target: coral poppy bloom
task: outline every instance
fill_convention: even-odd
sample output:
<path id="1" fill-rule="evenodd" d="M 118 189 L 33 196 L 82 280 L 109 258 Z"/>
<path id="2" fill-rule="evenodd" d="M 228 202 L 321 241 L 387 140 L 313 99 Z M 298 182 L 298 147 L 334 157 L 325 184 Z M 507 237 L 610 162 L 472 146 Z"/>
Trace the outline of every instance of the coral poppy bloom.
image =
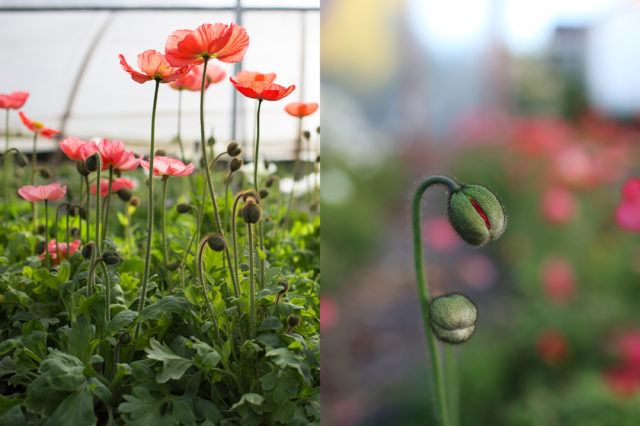
<path id="1" fill-rule="evenodd" d="M 66 186 L 61 186 L 57 183 L 51 183 L 53 184 L 35 186 L 29 185 L 24 186 L 18 189 L 18 194 L 23 198 L 31 202 L 36 202 L 46 200 L 56 200 L 63 197 L 66 192 Z"/>
<path id="2" fill-rule="evenodd" d="M 165 56 L 172 66 L 184 66 L 204 63 L 205 59 L 215 58 L 223 62 L 230 63 L 241 61 L 248 47 L 249 39 L 244 28 L 232 23 L 228 25 L 218 23 L 214 24 L 204 24 L 193 30 L 176 30 L 168 37 L 165 47 Z"/>
<path id="3" fill-rule="evenodd" d="M 121 67 L 130 74 L 133 80 L 141 84 L 151 80 L 159 80 L 162 82 L 169 82 L 177 79 L 189 72 L 189 67 L 172 67 L 167 60 L 164 55 L 157 51 L 150 49 L 138 55 L 137 58 L 138 66 L 142 72 L 135 71 L 126 61 L 122 54 L 119 55 Z"/>
<path id="4" fill-rule="evenodd" d="M 135 157 L 133 151 L 127 150 L 125 148 L 124 143 L 118 140 L 108 141 L 105 137 L 97 144 L 97 149 L 101 156 L 102 162 L 102 170 L 106 170 L 111 166 L 122 171 L 129 171 L 135 169 L 139 164 L 139 159 Z"/>
<path id="5" fill-rule="evenodd" d="M 191 174 L 194 170 L 193 162 L 186 165 L 180 160 L 164 156 L 154 156 L 153 174 L 156 176 L 185 176 Z M 149 161 L 144 160 L 140 160 L 140 164 L 145 170 L 149 171 Z"/>
<path id="6" fill-rule="evenodd" d="M 81 244 L 81 240 L 77 239 L 70 243 L 68 246 L 66 242 L 58 242 L 54 239 L 51 239 L 48 244 L 48 250 L 50 258 L 54 261 L 54 265 L 56 265 L 61 261 L 70 257 L 75 252 L 78 250 Z M 45 259 L 46 250 L 38 256 L 42 259 Z M 58 253 L 60 257 L 58 260 Z"/>
<path id="7" fill-rule="evenodd" d="M 97 150 L 97 144 L 92 141 L 87 141 L 81 140 L 75 137 L 68 137 L 60 142 L 60 147 L 67 157 L 71 160 L 84 160 L 94 152 Z"/>
<path id="8" fill-rule="evenodd" d="M 25 116 L 22 112 L 19 112 L 19 116 L 24 124 L 28 129 L 49 139 L 50 139 L 55 135 L 60 133 L 60 131 L 54 130 L 49 128 L 45 128 L 43 124 L 37 121 L 32 121 Z"/>
<path id="9" fill-rule="evenodd" d="M 260 81 L 273 82 L 276 77 L 276 73 L 267 73 L 265 74 L 257 72 L 251 71 L 242 70 L 237 73 L 234 78 L 239 81 L 242 82 Z"/>
<path id="10" fill-rule="evenodd" d="M 273 83 L 264 81 L 259 81 L 241 82 L 232 77 L 231 76 L 230 80 L 234 87 L 245 96 L 255 99 L 272 101 L 276 101 L 282 99 L 292 93 L 295 88 L 295 85 L 293 85 L 286 87 Z"/>
<path id="11" fill-rule="evenodd" d="M 26 101 L 29 95 L 27 92 L 17 91 L 19 92 L 15 92 L 8 94 L 0 94 L 0 109 L 18 109 L 22 107 Z"/>
<path id="12" fill-rule="evenodd" d="M 112 194 L 122 189 L 133 189 L 137 187 L 135 183 L 129 179 L 124 177 L 120 177 L 112 181 Z M 106 197 L 108 193 L 109 187 L 109 182 L 104 180 L 100 182 L 100 197 Z M 92 185 L 91 192 L 95 195 L 96 193 L 97 185 Z"/>
<path id="13" fill-rule="evenodd" d="M 630 231 L 640 232 L 640 178 L 631 178 L 623 185 L 622 192 L 622 200 L 615 211 L 615 219 L 619 226 Z"/>
<path id="14" fill-rule="evenodd" d="M 316 112 L 319 106 L 318 103 L 312 103 L 294 102 L 286 105 L 285 107 L 285 111 L 292 116 L 301 118 L 302 117 L 308 116 Z"/>
<path id="15" fill-rule="evenodd" d="M 199 65 L 193 67 L 189 73 L 178 79 L 169 83 L 169 86 L 177 90 L 186 89 L 192 91 L 201 91 L 203 65 Z M 226 72 L 220 67 L 214 64 L 208 64 L 205 82 L 205 90 L 211 85 L 222 81 L 226 75 Z"/>

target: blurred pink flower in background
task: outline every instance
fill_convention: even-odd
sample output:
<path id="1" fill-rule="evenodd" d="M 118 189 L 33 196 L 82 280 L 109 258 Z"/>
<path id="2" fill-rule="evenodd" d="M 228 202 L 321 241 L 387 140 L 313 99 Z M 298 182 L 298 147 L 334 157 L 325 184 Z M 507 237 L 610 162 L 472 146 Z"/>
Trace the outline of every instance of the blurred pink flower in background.
<path id="1" fill-rule="evenodd" d="M 462 259 L 459 268 L 458 268 L 461 280 L 470 287 L 477 289 L 485 289 L 491 287 L 496 281 L 498 275 L 498 271 L 494 263 L 486 256 L 482 254 L 473 254 Z"/>
<path id="2" fill-rule="evenodd" d="M 321 332 L 327 331 L 334 327 L 337 323 L 339 319 L 339 312 L 337 304 L 332 297 L 325 294 L 320 296 L 320 326 Z"/>
<path id="3" fill-rule="evenodd" d="M 616 351 L 622 362 L 615 366 L 604 371 L 603 375 L 604 379 L 612 392 L 624 396 L 632 396 L 640 390 L 640 331 L 634 330 L 625 332 L 614 338 L 614 344 Z"/>
<path id="4" fill-rule="evenodd" d="M 60 147 L 67 157 L 71 160 L 86 160 L 93 152 L 97 151 L 97 144 L 92 141 L 84 141 L 72 136 L 66 138 L 60 142 Z"/>
<path id="5" fill-rule="evenodd" d="M 566 259 L 559 257 L 546 259 L 541 268 L 541 275 L 544 293 L 549 300 L 558 303 L 564 303 L 571 299 L 575 291 L 576 284 L 573 267 Z"/>
<path id="6" fill-rule="evenodd" d="M 26 92 L 18 91 L 7 94 L 0 94 L 0 109 L 18 109 L 22 107 L 30 94 Z"/>
<path id="7" fill-rule="evenodd" d="M 573 193 L 567 189 L 562 187 L 553 187 L 545 190 L 542 195 L 541 208 L 542 218 L 551 224 L 558 225 L 563 225 L 569 223 L 575 216 L 577 205 L 576 199 Z"/>
<path id="8" fill-rule="evenodd" d="M 112 181 L 111 187 L 112 193 L 115 193 L 122 189 L 133 189 L 137 187 L 135 183 L 129 179 L 124 177 L 120 177 Z M 102 180 L 100 183 L 100 196 L 104 198 L 108 195 L 109 183 L 108 181 Z M 91 192 L 95 195 L 98 186 L 94 184 L 91 189 Z"/>
<path id="9" fill-rule="evenodd" d="M 563 333 L 555 329 L 547 329 L 538 334 L 536 341 L 536 346 L 538 354 L 544 362 L 551 366 L 557 366 L 567 359 L 569 352 L 569 348 L 568 343 Z"/>
<path id="10" fill-rule="evenodd" d="M 423 224 L 423 240 L 432 248 L 441 252 L 450 252 L 460 245 L 462 240 L 455 231 L 445 216 L 437 216 L 426 219 Z"/>
<path id="11" fill-rule="evenodd" d="M 590 154 L 582 144 L 574 143 L 563 147 L 553 153 L 552 158 L 551 171 L 552 179 L 556 179 L 569 186 L 582 188 L 592 186 L 595 182 L 595 165 Z"/>
<path id="12" fill-rule="evenodd" d="M 615 219 L 619 226 L 625 229 L 637 232 L 640 232 L 640 178 L 631 178 L 626 181 L 622 188 L 622 199 L 615 211 Z"/>
<path id="13" fill-rule="evenodd" d="M 48 247 L 49 255 L 53 261 L 53 264 L 56 265 L 61 261 L 65 259 L 70 257 L 73 253 L 79 249 L 82 240 L 77 239 L 71 242 L 68 246 L 66 242 L 57 242 L 56 239 L 51 239 L 48 243 Z M 42 259 L 45 259 L 46 250 L 42 250 L 44 251 L 38 256 Z M 60 255 L 60 259 L 56 256 L 59 254 Z"/>
<path id="14" fill-rule="evenodd" d="M 551 117 L 545 118 L 525 118 L 521 119 L 516 123 L 511 137 L 513 147 L 525 154 L 529 156 L 536 157 L 546 155 L 552 152 L 558 147 L 568 142 L 572 136 L 571 128 L 563 121 L 559 119 Z"/>

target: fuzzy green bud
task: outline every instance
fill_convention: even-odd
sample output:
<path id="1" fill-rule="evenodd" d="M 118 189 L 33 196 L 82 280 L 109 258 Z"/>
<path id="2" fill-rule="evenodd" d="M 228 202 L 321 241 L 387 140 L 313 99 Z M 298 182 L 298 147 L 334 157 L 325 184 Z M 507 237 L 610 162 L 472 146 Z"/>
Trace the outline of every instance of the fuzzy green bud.
<path id="1" fill-rule="evenodd" d="M 230 160 L 229 165 L 231 172 L 234 172 L 241 168 L 241 167 L 243 164 L 243 159 L 240 157 L 234 157 Z"/>
<path id="2" fill-rule="evenodd" d="M 93 172 L 97 171 L 100 166 L 100 154 L 97 152 L 95 152 L 85 160 L 85 167 L 88 172 Z"/>
<path id="3" fill-rule="evenodd" d="M 120 346 L 124 346 L 129 344 L 132 340 L 132 336 L 128 333 L 127 332 L 123 332 L 118 334 L 118 343 Z"/>
<path id="4" fill-rule="evenodd" d="M 80 232 L 80 228 L 76 227 L 72 227 L 70 230 L 70 234 L 75 237 L 79 236 L 81 231 Z"/>
<path id="5" fill-rule="evenodd" d="M 39 241 L 35 244 L 34 249 L 34 253 L 36 254 L 40 254 L 44 252 L 46 247 L 46 242 L 44 241 Z"/>
<path id="6" fill-rule="evenodd" d="M 16 161 L 18 165 L 22 168 L 26 167 L 28 165 L 28 161 L 26 157 L 22 152 L 18 151 L 16 157 Z"/>
<path id="7" fill-rule="evenodd" d="M 189 212 L 192 208 L 192 207 L 190 204 L 186 203 L 179 203 L 176 207 L 176 211 L 180 214 L 184 214 Z"/>
<path id="8" fill-rule="evenodd" d="M 79 207 L 78 209 L 78 213 L 82 220 L 87 220 L 87 211 L 85 207 Z"/>
<path id="9" fill-rule="evenodd" d="M 126 202 L 130 201 L 132 197 L 132 193 L 130 189 L 126 188 L 123 188 L 116 192 L 122 201 Z"/>
<path id="10" fill-rule="evenodd" d="M 469 339 L 475 330 L 475 324 L 477 317 L 477 309 L 474 303 L 462 294 L 454 293 L 435 298 L 431 303 L 429 307 L 429 312 L 431 328 L 438 339 L 447 343 L 457 344 L 462 343 Z"/>
<path id="11" fill-rule="evenodd" d="M 92 253 L 94 248 L 94 243 L 92 242 L 87 242 L 83 247 L 81 251 L 82 256 L 86 259 L 90 259 L 92 257 Z"/>
<path id="12" fill-rule="evenodd" d="M 265 186 L 268 188 L 272 187 L 276 180 L 279 179 L 277 175 L 270 175 L 265 182 Z"/>
<path id="13" fill-rule="evenodd" d="M 506 226 L 506 218 L 502 204 L 490 190 L 480 185 L 462 185 L 459 190 L 451 192 L 448 202 L 448 216 L 453 227 L 460 236 L 468 243 L 475 246 L 481 246 L 500 237 Z"/>
<path id="14" fill-rule="evenodd" d="M 167 264 L 167 268 L 169 271 L 173 271 L 177 270 L 180 266 L 181 265 L 177 262 L 174 261 Z"/>
<path id="15" fill-rule="evenodd" d="M 259 196 L 261 200 L 266 198 L 269 194 L 269 191 L 266 189 L 264 188 L 259 190 Z"/>
<path id="16" fill-rule="evenodd" d="M 39 173 L 42 178 L 45 179 L 49 179 L 52 177 L 52 173 L 51 170 L 45 167 L 43 167 L 39 169 Z"/>
<path id="17" fill-rule="evenodd" d="M 43 224 L 39 224 L 36 229 L 36 233 L 42 235 L 44 234 L 46 230 L 46 226 Z"/>
<path id="18" fill-rule="evenodd" d="M 293 314 L 292 314 L 287 317 L 287 322 L 288 326 L 292 328 L 297 326 L 299 325 L 301 321 L 301 317 L 297 315 Z"/>
<path id="19" fill-rule="evenodd" d="M 108 250 L 103 253 L 101 257 L 105 264 L 110 265 L 114 265 L 120 263 L 122 259 L 121 257 L 116 251 L 112 250 Z"/>
<path id="20" fill-rule="evenodd" d="M 209 247 L 213 250 L 218 252 L 223 251 L 227 247 L 225 239 L 219 234 L 211 234 L 207 239 L 207 243 Z"/>
<path id="21" fill-rule="evenodd" d="M 260 206 L 255 202 L 255 198 L 249 198 L 246 202 L 242 210 L 242 216 L 245 223 L 252 224 L 258 223 L 261 217 L 262 212 Z"/>
<path id="22" fill-rule="evenodd" d="M 134 196 L 129 200 L 129 204 L 132 206 L 136 207 L 140 205 L 140 200 L 139 198 Z"/>
<path id="23" fill-rule="evenodd" d="M 166 151 L 163 149 L 157 149 L 154 154 L 156 156 L 166 156 Z"/>
<path id="24" fill-rule="evenodd" d="M 84 176 L 88 176 L 89 172 L 86 167 L 85 161 L 81 160 L 77 160 L 76 163 L 76 168 L 80 175 Z"/>
<path id="25" fill-rule="evenodd" d="M 239 142 L 233 141 L 227 145 L 227 154 L 231 156 L 231 157 L 235 157 L 241 154 L 242 150 L 238 143 Z"/>
<path id="26" fill-rule="evenodd" d="M 216 139 L 212 136 L 210 136 L 207 140 L 207 145 L 210 147 L 214 146 L 216 141 Z"/>

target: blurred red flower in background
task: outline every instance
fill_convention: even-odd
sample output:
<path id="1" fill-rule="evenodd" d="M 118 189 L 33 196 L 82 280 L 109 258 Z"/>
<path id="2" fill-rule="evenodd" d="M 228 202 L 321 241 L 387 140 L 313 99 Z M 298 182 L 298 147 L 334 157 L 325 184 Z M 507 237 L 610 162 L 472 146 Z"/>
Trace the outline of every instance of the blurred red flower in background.
<path id="1" fill-rule="evenodd" d="M 337 304 L 333 298 L 333 297 L 326 295 L 320 295 L 320 326 L 321 332 L 327 331 L 332 328 L 338 323 L 339 317 L 339 313 Z"/>
<path id="2" fill-rule="evenodd" d="M 84 160 L 94 152 L 97 151 L 97 144 L 92 141 L 87 141 L 81 140 L 75 137 L 68 137 L 60 142 L 60 146 L 62 150 L 65 154 L 70 160 Z"/>
<path id="3" fill-rule="evenodd" d="M 190 72 L 175 81 L 169 82 L 169 86 L 177 90 L 186 89 L 192 91 L 201 91 L 203 64 L 192 67 Z M 220 67 L 214 64 L 208 64 L 205 82 L 205 90 L 211 85 L 222 81 L 226 75 L 226 72 Z"/>
<path id="4" fill-rule="evenodd" d="M 595 164 L 590 154 L 583 145 L 576 143 L 561 147 L 552 153 L 551 173 L 553 181 L 559 181 L 572 187 L 584 188 L 589 187 L 596 183 Z"/>
<path id="5" fill-rule="evenodd" d="M 112 181 L 112 194 L 122 189 L 133 189 L 137 187 L 135 183 L 129 179 L 124 177 L 120 177 Z M 103 179 L 100 183 L 100 196 L 103 198 L 108 195 L 109 186 L 109 182 Z M 97 185 L 93 185 L 91 191 L 95 196 L 97 188 Z"/>
<path id="6" fill-rule="evenodd" d="M 57 242 L 56 239 L 51 239 L 48 243 L 48 247 L 49 255 L 53 261 L 54 265 L 56 265 L 61 261 L 65 259 L 70 257 L 73 253 L 79 249 L 82 240 L 77 239 L 71 242 L 68 246 L 66 242 Z M 45 259 L 46 250 L 45 250 L 38 256 L 42 259 Z M 61 256 L 58 260 L 58 253 Z"/>
<path id="7" fill-rule="evenodd" d="M 276 73 L 267 73 L 265 74 L 257 72 L 251 71 L 242 70 L 237 73 L 234 78 L 241 82 L 264 81 L 269 82 L 273 82 L 276 77 Z"/>
<path id="8" fill-rule="evenodd" d="M 569 353 L 569 349 L 567 341 L 563 333 L 555 329 L 546 329 L 537 336 L 536 343 L 537 352 L 544 362 L 552 366 L 557 366 L 567 359 Z"/>
<path id="9" fill-rule="evenodd" d="M 515 126 L 511 137 L 512 141 L 512 146 L 526 155 L 536 157 L 546 155 L 552 152 L 558 147 L 563 145 L 572 139 L 573 133 L 569 125 L 560 119 L 550 117 L 548 118 L 525 118 L 518 121 Z"/>
<path id="10" fill-rule="evenodd" d="M 439 216 L 435 217 L 430 217 L 424 221 L 422 234 L 423 240 L 432 248 L 438 251 L 445 252 L 450 252 L 460 245 L 462 241 L 445 216 Z"/>
<path id="11" fill-rule="evenodd" d="M 619 226 L 625 229 L 637 232 L 640 232 L 640 178 L 631 178 L 626 181 L 622 188 L 622 199 L 615 211 L 615 219 Z"/>
<path id="12" fill-rule="evenodd" d="M 542 195 L 541 208 L 542 217 L 551 224 L 558 225 L 563 225 L 569 223 L 575 216 L 577 208 L 577 203 L 576 198 L 572 192 L 565 188 L 561 187 L 554 187 L 545 190 Z"/>
<path id="13" fill-rule="evenodd" d="M 46 200 L 56 200 L 63 197 L 66 192 L 66 186 L 62 186 L 57 183 L 51 183 L 53 184 L 35 186 L 29 185 L 23 186 L 18 189 L 18 194 L 23 198 L 31 202 L 36 202 Z"/>
<path id="14" fill-rule="evenodd" d="M 0 94 L 0 109 L 18 109 L 22 107 L 26 101 L 29 95 L 30 94 L 26 92 L 19 91 L 13 92 L 9 94 Z"/>
<path id="15" fill-rule="evenodd" d="M 203 24 L 194 30 L 176 30 L 168 37 L 165 47 L 165 55 L 170 64 L 174 66 L 184 66 L 194 64 L 202 64 L 206 58 L 215 58 L 223 62 L 230 63 L 241 61 L 249 45 L 249 38 L 244 28 L 233 23 L 229 25 L 218 23 L 214 24 Z"/>
<path id="16" fill-rule="evenodd" d="M 190 174 L 194 171 L 194 166 L 191 162 L 187 165 L 178 159 L 164 156 L 154 156 L 154 169 L 153 174 L 156 176 L 185 176 Z M 149 167 L 149 161 L 144 160 L 140 160 L 140 163 L 143 168 L 148 171 Z"/>
<path id="17" fill-rule="evenodd" d="M 318 103 L 312 103 L 294 102 L 286 105 L 285 107 L 285 111 L 292 116 L 297 117 L 301 117 L 308 116 L 316 112 L 319 106 Z"/>
<path id="18" fill-rule="evenodd" d="M 616 366 L 608 369 L 603 373 L 604 379 L 612 392 L 624 396 L 632 396 L 640 390 L 640 332 L 635 330 L 623 333 L 615 338 L 615 346 L 617 354 L 620 356 L 622 363 Z"/>
<path id="19" fill-rule="evenodd" d="M 542 282 L 545 295 L 550 300 L 557 303 L 564 303 L 571 299 L 575 291 L 576 285 L 573 267 L 566 259 L 559 257 L 547 259 L 543 264 L 541 270 Z"/>
<path id="20" fill-rule="evenodd" d="M 37 121 L 31 121 L 26 115 L 19 111 L 19 115 L 23 123 L 27 128 L 35 133 L 39 134 L 46 138 L 51 139 L 55 135 L 60 133 L 60 131 L 54 130 L 46 127 L 41 123 Z"/>

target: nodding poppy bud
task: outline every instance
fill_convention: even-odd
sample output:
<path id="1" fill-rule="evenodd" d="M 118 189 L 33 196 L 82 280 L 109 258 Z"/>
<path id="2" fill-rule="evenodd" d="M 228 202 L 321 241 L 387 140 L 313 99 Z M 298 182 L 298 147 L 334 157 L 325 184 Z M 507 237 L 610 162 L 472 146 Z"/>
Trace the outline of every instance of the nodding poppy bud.
<path id="1" fill-rule="evenodd" d="M 278 176 L 276 175 L 270 175 L 265 182 L 265 186 L 268 188 L 272 187 L 275 182 L 278 178 Z"/>
<path id="2" fill-rule="evenodd" d="M 123 333 L 119 333 L 118 338 L 118 344 L 121 346 L 127 345 L 132 342 L 132 338 L 130 334 L 126 332 L 121 332 Z"/>
<path id="3" fill-rule="evenodd" d="M 16 161 L 18 165 L 22 168 L 26 167 L 28 165 L 28 161 L 26 157 L 22 152 L 18 151 L 16 157 Z"/>
<path id="4" fill-rule="evenodd" d="M 89 172 L 86 167 L 85 161 L 81 160 L 77 160 L 76 163 L 76 168 L 80 175 L 84 176 L 88 176 Z"/>
<path id="5" fill-rule="evenodd" d="M 230 160 L 229 165 L 231 172 L 234 172 L 238 170 L 243 164 L 243 159 L 240 157 L 234 157 Z"/>
<path id="6" fill-rule="evenodd" d="M 78 209 L 78 213 L 82 220 L 87 220 L 87 211 L 85 207 L 79 207 Z"/>
<path id="7" fill-rule="evenodd" d="M 70 205 L 72 206 L 67 206 L 67 212 L 70 217 L 75 217 L 79 214 L 79 210 L 77 205 Z"/>
<path id="8" fill-rule="evenodd" d="M 468 243 L 475 246 L 481 246 L 492 240 L 499 238 L 506 226 L 506 218 L 503 207 L 497 197 L 486 187 L 479 185 L 462 185 L 459 190 L 451 192 L 448 202 L 448 216 L 453 227 L 460 236 Z"/>
<path id="9" fill-rule="evenodd" d="M 163 149 L 157 149 L 154 154 L 156 156 L 166 156 L 166 151 Z"/>
<path id="10" fill-rule="evenodd" d="M 284 296 L 288 291 L 290 287 L 289 282 L 286 280 L 279 280 L 277 284 L 283 287 L 283 289 L 279 291 L 277 295 L 275 300 L 275 304 L 278 304 Z"/>
<path id="11" fill-rule="evenodd" d="M 36 229 L 36 233 L 41 235 L 45 233 L 46 229 L 46 226 L 44 224 L 40 224 Z"/>
<path id="12" fill-rule="evenodd" d="M 269 194 L 269 191 L 266 189 L 264 188 L 259 190 L 259 196 L 261 200 L 266 198 Z"/>
<path id="13" fill-rule="evenodd" d="M 39 169 L 39 173 L 42 178 L 46 179 L 50 179 L 52 176 L 51 170 L 45 167 L 43 167 Z"/>
<path id="14" fill-rule="evenodd" d="M 475 324 L 477 317 L 477 309 L 475 305 L 472 301 L 462 294 L 456 293 L 446 295 L 434 298 L 429 307 L 429 312 L 431 327 L 434 333 L 438 339 L 444 342 L 455 344 L 463 343 L 470 338 L 475 329 Z"/>
<path id="15" fill-rule="evenodd" d="M 44 252 L 46 247 L 46 242 L 44 241 L 39 241 L 35 244 L 34 249 L 34 253 L 36 254 L 40 254 Z"/>
<path id="16" fill-rule="evenodd" d="M 192 207 L 190 204 L 186 203 L 179 203 L 176 207 L 176 211 L 181 214 L 184 214 L 189 212 L 192 208 Z"/>
<path id="17" fill-rule="evenodd" d="M 86 259 L 90 259 L 92 256 L 93 251 L 94 247 L 94 243 L 91 241 L 84 245 L 81 251 L 82 256 Z"/>
<path id="18" fill-rule="evenodd" d="M 126 188 L 123 188 L 116 192 L 122 201 L 126 202 L 130 201 L 132 197 L 132 193 L 130 189 Z"/>
<path id="19" fill-rule="evenodd" d="M 85 167 L 88 172 L 93 172 L 97 171 L 100 166 L 100 155 L 98 152 L 94 152 L 91 156 L 87 157 L 87 158 L 85 162 Z"/>
<path id="20" fill-rule="evenodd" d="M 227 246 L 226 242 L 223 236 L 219 234 L 211 234 L 207 239 L 207 243 L 210 248 L 215 251 L 224 251 Z"/>
<path id="21" fill-rule="evenodd" d="M 178 269 L 180 265 L 179 263 L 174 261 L 175 262 L 169 262 L 167 266 L 168 270 L 173 271 L 174 271 Z"/>
<path id="22" fill-rule="evenodd" d="M 110 265 L 114 265 L 120 263 L 122 259 L 121 257 L 116 251 L 112 250 L 108 250 L 103 253 L 101 257 L 105 264 Z"/>
<path id="23" fill-rule="evenodd" d="M 80 228 L 76 227 L 72 227 L 70 230 L 71 235 L 75 237 L 80 235 Z"/>
<path id="24" fill-rule="evenodd" d="M 303 133 L 303 137 L 307 140 L 309 140 L 311 136 L 311 133 L 307 130 L 306 129 Z"/>
<path id="25" fill-rule="evenodd" d="M 237 141 L 231 141 L 227 146 L 227 152 L 229 156 L 235 157 L 241 154 L 242 150 L 239 145 Z"/>
<path id="26" fill-rule="evenodd" d="M 211 147 L 211 146 L 215 145 L 216 139 L 215 140 L 214 136 L 210 136 L 207 140 L 207 145 Z"/>
<path id="27" fill-rule="evenodd" d="M 139 198 L 134 196 L 129 200 L 129 204 L 132 206 L 136 207 L 140 205 L 140 200 Z"/>
<path id="28" fill-rule="evenodd" d="M 297 315 L 293 314 L 292 314 L 287 317 L 287 322 L 290 328 L 291 326 L 291 328 L 295 327 L 299 325 L 301 321 L 301 317 Z"/>
<path id="29" fill-rule="evenodd" d="M 319 125 L 316 129 L 316 133 L 319 134 L 320 134 L 320 127 Z"/>
<path id="30" fill-rule="evenodd" d="M 245 223 L 252 224 L 258 223 L 261 217 L 262 212 L 260 207 L 254 200 L 254 198 L 249 198 L 246 202 L 242 210 L 242 216 Z"/>

